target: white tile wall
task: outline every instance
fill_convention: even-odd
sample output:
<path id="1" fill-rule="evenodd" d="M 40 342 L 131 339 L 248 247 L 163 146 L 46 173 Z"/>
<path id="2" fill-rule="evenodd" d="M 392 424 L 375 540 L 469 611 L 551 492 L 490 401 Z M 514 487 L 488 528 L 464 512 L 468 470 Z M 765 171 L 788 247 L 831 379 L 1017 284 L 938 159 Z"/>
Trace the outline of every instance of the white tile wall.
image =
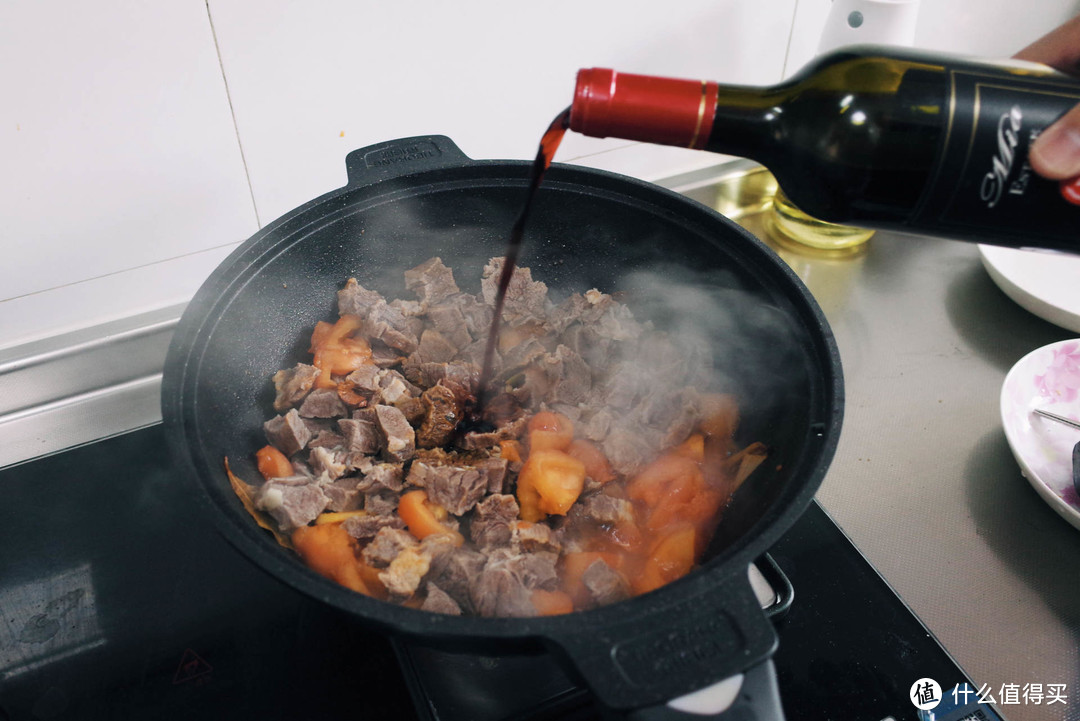
<path id="1" fill-rule="evenodd" d="M 0 347 L 184 301 L 232 247 L 271 219 L 345 181 L 344 156 L 352 149 L 391 138 L 430 133 L 447 134 L 474 158 L 528 158 L 550 118 L 570 101 L 575 70 L 590 65 L 749 84 L 772 83 L 810 58 L 831 0 L 683 0 L 676 5 L 640 0 L 547 0 L 543 3 L 319 0 L 100 1 L 96 2 L 8 0 L 0 4 L 0 232 Z M 985 55 L 1007 55 L 1080 10 L 1078 0 L 1028 0 L 1020 7 L 1010 0 L 923 0 L 916 46 Z M 709 154 L 569 136 L 558 158 L 653 179 L 716 162 Z"/>
<path id="2" fill-rule="evenodd" d="M 257 226 L 204 3 L 174 0 L 153 3 L 100 0 L 92 3 L 7 0 L 0 4 L 0 245 L 0 346 L 186 300 L 222 255 L 220 248 L 249 236 Z"/>

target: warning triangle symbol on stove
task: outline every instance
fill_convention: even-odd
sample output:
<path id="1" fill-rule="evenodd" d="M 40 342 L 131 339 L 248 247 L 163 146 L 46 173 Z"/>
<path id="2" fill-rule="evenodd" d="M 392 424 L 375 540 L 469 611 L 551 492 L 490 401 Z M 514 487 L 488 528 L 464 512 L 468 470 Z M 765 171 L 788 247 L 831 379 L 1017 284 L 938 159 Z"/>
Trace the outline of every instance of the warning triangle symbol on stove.
<path id="1" fill-rule="evenodd" d="M 206 674 L 212 671 L 212 666 L 200 657 L 191 649 L 185 649 L 173 679 L 173 684 L 180 684 Z"/>

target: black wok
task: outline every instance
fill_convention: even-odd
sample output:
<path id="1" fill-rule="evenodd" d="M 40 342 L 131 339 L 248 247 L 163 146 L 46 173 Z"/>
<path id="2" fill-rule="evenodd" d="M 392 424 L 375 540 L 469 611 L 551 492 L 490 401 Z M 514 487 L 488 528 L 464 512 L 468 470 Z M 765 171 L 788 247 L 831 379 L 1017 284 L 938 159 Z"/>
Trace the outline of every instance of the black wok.
<path id="1" fill-rule="evenodd" d="M 452 617 L 409 609 L 354 593 L 314 573 L 255 524 L 232 492 L 222 464 L 226 456 L 238 476 L 256 479 L 252 452 L 265 443 L 260 424 L 273 415 L 271 374 L 306 359 L 306 341 L 316 321 L 336 319 L 335 293 L 350 276 L 390 297 L 408 297 L 401 272 L 437 254 L 452 268 L 463 291 L 477 292 L 482 264 L 503 252 L 509 229 L 525 195 L 528 161 L 471 161 L 446 137 L 428 136 L 397 140 L 355 151 L 347 157 L 349 184 L 301 206 L 248 239 L 215 270 L 186 309 L 168 353 L 162 392 L 163 415 L 174 458 L 189 471 L 222 534 L 246 556 L 277 578 L 384 631 L 446 649 L 491 652 L 552 651 L 563 658 L 607 707 L 624 712 L 648 707 L 667 715 L 663 702 L 749 670 L 767 679 L 776 638 L 748 583 L 748 565 L 786 531 L 813 498 L 838 442 L 843 402 L 841 370 L 834 340 L 821 312 L 797 277 L 758 240 L 714 211 L 656 186 L 614 174 L 555 164 L 548 174 L 526 231 L 521 262 L 557 294 L 590 289 L 623 290 L 634 313 L 663 327 L 690 319 L 716 354 L 721 389 L 738 394 L 743 411 L 739 439 L 765 441 L 773 453 L 734 497 L 700 569 L 652 593 L 598 609 L 555 617 L 520 619 Z"/>

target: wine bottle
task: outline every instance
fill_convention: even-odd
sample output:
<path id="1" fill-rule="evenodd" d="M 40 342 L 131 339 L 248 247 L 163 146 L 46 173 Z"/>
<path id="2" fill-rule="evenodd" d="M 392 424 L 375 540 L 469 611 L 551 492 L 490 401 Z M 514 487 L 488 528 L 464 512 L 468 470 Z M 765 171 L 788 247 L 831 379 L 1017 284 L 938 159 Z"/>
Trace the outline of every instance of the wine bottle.
<path id="1" fill-rule="evenodd" d="M 1070 184 L 1047 180 L 1034 173 L 1027 160 L 1028 148 L 1040 132 L 1080 101 L 1080 82 L 1038 64 L 973 60 L 884 47 L 854 46 L 823 55 L 785 82 L 764 88 L 626 74 L 603 68 L 579 70 L 570 116 L 570 130 L 597 137 L 613 137 L 694 148 L 751 158 L 770 169 L 789 198 L 806 213 L 825 221 L 1019 247 L 1038 247 L 1080 252 L 1080 196 Z"/>

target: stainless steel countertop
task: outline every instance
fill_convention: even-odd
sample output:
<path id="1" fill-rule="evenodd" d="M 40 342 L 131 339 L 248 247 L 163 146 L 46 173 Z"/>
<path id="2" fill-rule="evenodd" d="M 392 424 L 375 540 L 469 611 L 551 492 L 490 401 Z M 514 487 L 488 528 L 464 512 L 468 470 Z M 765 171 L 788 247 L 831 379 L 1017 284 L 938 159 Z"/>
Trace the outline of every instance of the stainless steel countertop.
<path id="1" fill-rule="evenodd" d="M 1000 713 L 1013 721 L 1080 720 L 1080 533 L 1043 502 L 1021 474 L 1005 439 L 999 412 L 999 391 L 1009 368 L 1032 349 L 1076 335 L 1048 323 L 1020 308 L 997 288 L 983 268 L 975 244 L 879 232 L 859 257 L 835 258 L 776 247 L 818 299 L 835 333 L 845 373 L 846 409 L 839 449 L 816 498 L 978 685 L 988 684 Z M 999 703 L 1003 685 L 1067 683 L 1067 704 Z M 760 222 L 752 220 L 743 224 L 764 236 Z"/>

